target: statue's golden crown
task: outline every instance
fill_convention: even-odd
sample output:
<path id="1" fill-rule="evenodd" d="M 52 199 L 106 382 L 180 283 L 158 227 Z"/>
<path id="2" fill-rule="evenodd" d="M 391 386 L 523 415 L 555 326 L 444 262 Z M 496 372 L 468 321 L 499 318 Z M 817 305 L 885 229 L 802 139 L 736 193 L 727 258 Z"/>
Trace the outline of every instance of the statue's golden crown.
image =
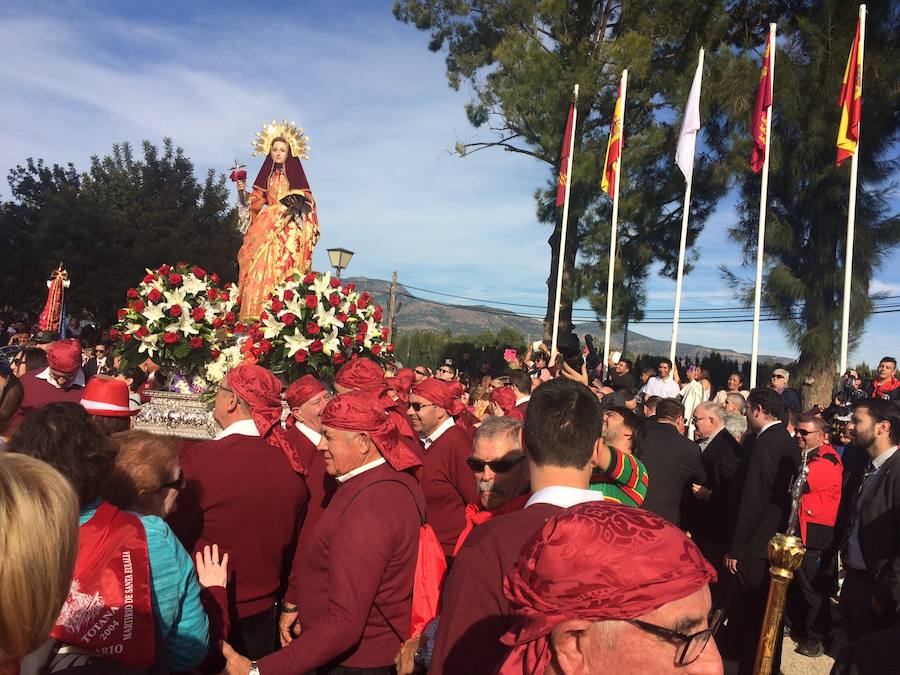
<path id="1" fill-rule="evenodd" d="M 274 119 L 271 123 L 263 125 L 262 129 L 256 133 L 256 139 L 252 144 L 254 148 L 253 156 L 265 155 L 269 154 L 273 140 L 279 137 L 285 138 L 290 146 L 292 155 L 301 159 L 309 159 L 308 152 L 309 148 L 308 137 L 303 134 L 303 130 L 292 122 L 282 121 L 277 123 Z"/>

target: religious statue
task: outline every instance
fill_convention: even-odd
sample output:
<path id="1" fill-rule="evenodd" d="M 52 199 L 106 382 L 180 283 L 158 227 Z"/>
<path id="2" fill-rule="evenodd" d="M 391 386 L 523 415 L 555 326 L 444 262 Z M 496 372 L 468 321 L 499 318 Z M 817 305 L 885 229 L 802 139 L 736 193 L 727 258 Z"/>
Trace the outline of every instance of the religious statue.
<path id="1" fill-rule="evenodd" d="M 310 269 L 314 248 L 319 238 L 319 227 L 314 199 L 300 161 L 308 158 L 308 140 L 294 123 L 272 121 L 256 134 L 254 156 L 267 155 L 253 185 L 252 193 L 246 194 L 246 173 L 238 163 L 231 175 L 237 186 L 239 198 L 238 212 L 239 228 L 244 235 L 243 244 L 238 254 L 241 307 L 240 315 L 243 320 L 258 318 L 264 304 L 276 286 L 295 273 L 305 274 Z"/>

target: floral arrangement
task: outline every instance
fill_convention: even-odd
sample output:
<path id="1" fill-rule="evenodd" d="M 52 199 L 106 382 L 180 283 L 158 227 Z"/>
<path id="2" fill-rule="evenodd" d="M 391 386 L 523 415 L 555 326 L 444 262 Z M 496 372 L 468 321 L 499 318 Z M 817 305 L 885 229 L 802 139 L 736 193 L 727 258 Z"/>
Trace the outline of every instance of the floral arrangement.
<path id="1" fill-rule="evenodd" d="M 155 270 L 147 269 L 142 282 L 127 292 L 128 304 L 118 312 L 118 321 L 109 333 L 116 342 L 116 350 L 123 362 L 123 369 L 137 366 L 149 358 L 165 371 L 180 374 L 179 390 L 194 392 L 204 389 L 209 364 L 217 362 L 237 331 L 238 301 L 237 287 L 233 284 L 222 287 L 218 275 L 208 273 L 200 267 L 179 263 L 175 266 L 163 265 Z"/>
<path id="2" fill-rule="evenodd" d="M 291 380 L 310 372 L 320 377 L 330 377 L 345 362 L 353 356 L 364 356 L 378 360 L 394 350 L 389 341 L 389 330 L 381 325 L 383 311 L 367 292 L 359 292 L 353 283 L 343 284 L 327 272 L 322 274 L 295 275 L 276 287 L 264 307 L 259 320 L 246 328 L 247 340 L 242 343 L 243 362 L 258 363 Z M 234 330 L 239 333 L 244 332 L 244 327 L 239 323 Z"/>

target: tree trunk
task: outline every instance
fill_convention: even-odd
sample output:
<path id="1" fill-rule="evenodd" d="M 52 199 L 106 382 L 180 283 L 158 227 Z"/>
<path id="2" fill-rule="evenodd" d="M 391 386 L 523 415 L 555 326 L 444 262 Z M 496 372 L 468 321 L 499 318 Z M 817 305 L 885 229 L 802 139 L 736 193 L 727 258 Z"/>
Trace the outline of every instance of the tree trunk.
<path id="1" fill-rule="evenodd" d="M 577 228 L 578 217 L 570 204 L 570 208 L 563 273 L 560 308 L 558 338 L 571 334 L 573 329 L 572 318 L 572 307 L 574 299 L 574 290 L 575 266 L 578 245 Z M 556 296 L 556 287 L 559 259 L 559 243 L 561 236 L 562 221 L 561 217 L 548 241 L 551 249 L 551 265 L 550 274 L 547 281 L 548 293 L 547 310 L 544 321 L 544 339 L 549 342 L 552 338 L 553 318 Z"/>
<path id="2" fill-rule="evenodd" d="M 801 372 L 799 381 L 802 400 L 802 406 L 804 410 L 808 410 L 814 405 L 818 405 L 824 408 L 830 404 L 833 398 L 836 369 L 833 359 L 828 359 L 826 363 L 816 364 L 810 364 Z"/>

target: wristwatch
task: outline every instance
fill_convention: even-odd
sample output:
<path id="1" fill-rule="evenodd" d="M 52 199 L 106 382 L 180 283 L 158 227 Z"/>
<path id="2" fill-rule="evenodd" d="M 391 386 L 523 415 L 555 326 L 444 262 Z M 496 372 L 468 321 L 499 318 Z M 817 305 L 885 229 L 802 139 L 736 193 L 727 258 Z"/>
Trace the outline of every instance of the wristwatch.
<path id="1" fill-rule="evenodd" d="M 249 674 L 247 675 L 259 675 L 258 661 L 250 661 L 250 667 Z"/>

